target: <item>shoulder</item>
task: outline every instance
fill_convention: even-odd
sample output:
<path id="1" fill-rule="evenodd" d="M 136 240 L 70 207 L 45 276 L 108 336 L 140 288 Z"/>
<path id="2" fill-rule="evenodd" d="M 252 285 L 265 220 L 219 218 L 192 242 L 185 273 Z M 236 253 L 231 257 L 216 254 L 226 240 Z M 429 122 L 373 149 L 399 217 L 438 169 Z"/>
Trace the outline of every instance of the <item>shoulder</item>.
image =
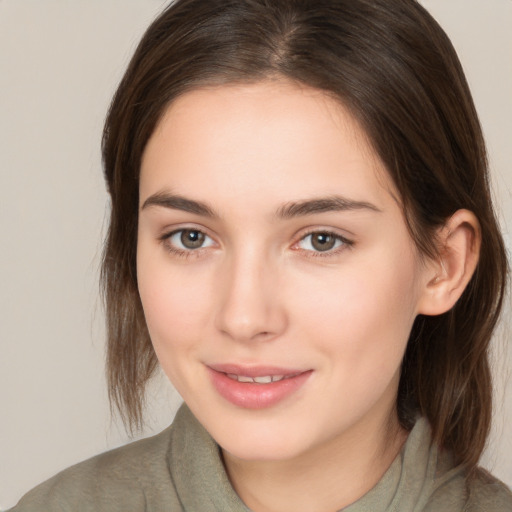
<path id="1" fill-rule="evenodd" d="M 131 510 L 149 510 L 147 506 L 148 502 L 155 501 L 173 502 L 173 486 L 167 463 L 173 426 L 155 436 L 141 440 L 99 455 L 67 469 L 35 488 L 22 498 L 11 512 L 33 512 L 42 510 L 53 511 L 78 511 L 83 512 L 102 511 L 109 512 Z M 160 493 L 167 496 L 155 496 Z"/>
<path id="2" fill-rule="evenodd" d="M 473 478 L 468 481 L 468 491 L 469 497 L 468 501 L 467 512 L 499 512 L 512 511 L 512 492 L 504 483 L 497 479 L 484 469 L 479 468 Z"/>
<path id="3" fill-rule="evenodd" d="M 466 512 L 512 512 L 512 493 L 508 487 L 485 470 L 479 467 L 470 477 L 460 465 L 434 481 L 435 489 L 429 498 L 425 512 L 457 511 Z"/>
<path id="4" fill-rule="evenodd" d="M 420 418 L 417 422 L 407 441 L 404 462 L 405 473 L 403 490 L 406 497 L 410 498 L 413 489 L 418 486 L 418 498 L 414 506 L 404 507 L 410 510 L 420 510 L 424 512 L 512 512 L 512 493 L 508 487 L 483 468 L 478 468 L 470 474 L 463 465 L 457 465 L 452 455 L 449 451 L 441 449 L 435 444 L 432 438 L 430 425 L 425 418 Z"/>

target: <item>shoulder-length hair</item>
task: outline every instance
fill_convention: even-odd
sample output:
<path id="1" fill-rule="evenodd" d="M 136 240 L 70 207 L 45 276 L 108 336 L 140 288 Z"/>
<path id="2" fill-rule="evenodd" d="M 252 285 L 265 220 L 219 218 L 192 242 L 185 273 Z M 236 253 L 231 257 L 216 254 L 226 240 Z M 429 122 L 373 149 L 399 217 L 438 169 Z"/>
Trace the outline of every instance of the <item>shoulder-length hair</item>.
<path id="1" fill-rule="evenodd" d="M 458 208 L 473 210 L 481 224 L 482 242 L 478 267 L 458 303 L 448 312 L 439 316 L 419 316 L 414 323 L 403 362 L 397 407 L 401 424 L 409 429 L 419 413 L 429 418 L 435 442 L 453 452 L 456 461 L 474 469 L 482 452 L 490 428 L 492 391 L 487 349 L 501 308 L 506 284 L 507 262 L 504 246 L 491 203 L 485 145 L 472 98 L 457 55 L 444 31 L 416 0 L 177 0 L 161 13 L 145 33 L 116 92 L 105 125 L 102 148 L 104 171 L 111 199 L 111 219 L 104 252 L 102 280 L 106 310 L 108 345 L 107 366 L 110 398 L 131 430 L 141 425 L 145 385 L 158 365 L 146 326 L 137 287 L 136 266 L 139 174 L 142 154 L 148 140 L 169 104 L 180 95 L 199 87 L 231 83 L 249 83 L 278 77 L 316 88 L 338 99 L 359 121 L 398 189 L 410 234 L 421 253 L 434 259 L 438 254 L 435 232 Z"/>

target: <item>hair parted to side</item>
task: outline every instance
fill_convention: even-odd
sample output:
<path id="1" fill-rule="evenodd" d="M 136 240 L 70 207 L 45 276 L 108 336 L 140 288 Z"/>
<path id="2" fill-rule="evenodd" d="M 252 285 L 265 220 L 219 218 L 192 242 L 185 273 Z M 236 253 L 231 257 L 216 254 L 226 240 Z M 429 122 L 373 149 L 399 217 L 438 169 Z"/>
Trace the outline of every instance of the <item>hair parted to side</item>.
<path id="1" fill-rule="evenodd" d="M 107 363 L 110 397 L 130 429 L 141 426 L 145 385 L 158 364 L 148 335 L 137 287 L 136 264 L 139 171 L 144 147 L 170 102 L 187 91 L 204 86 L 282 78 L 325 91 L 346 106 L 359 121 L 399 191 L 410 233 L 421 253 L 429 257 L 438 256 L 434 233 L 456 210 L 463 208 L 473 211 L 481 224 L 482 244 L 478 268 L 461 298 L 450 312 L 434 317 L 419 316 L 414 324 L 403 363 L 397 406 L 401 423 L 409 429 L 418 413 L 425 415 L 431 423 L 435 442 L 453 452 L 456 460 L 473 470 L 485 445 L 490 426 L 492 391 L 487 349 L 501 309 L 507 277 L 507 258 L 490 199 L 485 145 L 471 95 L 456 53 L 444 31 L 416 0 L 176 0 L 152 24 L 143 37 L 116 92 L 106 121 L 102 146 L 105 175 L 111 199 L 111 219 L 104 252 L 102 279 L 107 319 L 108 352 Z"/>

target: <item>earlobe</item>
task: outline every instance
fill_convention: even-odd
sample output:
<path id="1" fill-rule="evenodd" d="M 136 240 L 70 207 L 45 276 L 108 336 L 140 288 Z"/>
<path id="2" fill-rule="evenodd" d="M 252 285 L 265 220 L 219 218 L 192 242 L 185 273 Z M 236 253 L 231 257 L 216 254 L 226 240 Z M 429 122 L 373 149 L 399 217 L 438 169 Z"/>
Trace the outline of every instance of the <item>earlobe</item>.
<path id="1" fill-rule="evenodd" d="M 459 299 L 470 280 L 476 268 L 479 257 L 481 241 L 481 234 L 480 225 L 475 215 L 469 210 L 461 209 L 454 213 L 438 231 L 438 239 L 440 246 L 438 259 L 430 261 L 427 266 L 423 292 L 419 304 L 418 313 L 426 315 L 438 315 L 449 311 Z"/>

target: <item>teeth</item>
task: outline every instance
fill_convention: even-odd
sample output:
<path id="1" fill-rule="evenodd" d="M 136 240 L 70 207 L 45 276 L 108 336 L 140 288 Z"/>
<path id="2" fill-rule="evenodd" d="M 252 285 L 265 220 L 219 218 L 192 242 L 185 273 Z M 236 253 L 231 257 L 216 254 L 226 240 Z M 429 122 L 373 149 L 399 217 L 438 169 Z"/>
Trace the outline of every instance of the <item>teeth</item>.
<path id="1" fill-rule="evenodd" d="M 277 382 L 282 380 L 286 377 L 284 375 L 262 376 L 254 377 L 254 378 L 247 376 L 232 374 L 226 374 L 229 379 L 236 380 L 242 383 L 249 383 L 268 384 L 273 382 Z"/>
<path id="2" fill-rule="evenodd" d="M 254 378 L 254 382 L 261 384 L 266 384 L 272 382 L 272 377 L 270 376 L 263 376 L 261 377 L 256 377 Z"/>

